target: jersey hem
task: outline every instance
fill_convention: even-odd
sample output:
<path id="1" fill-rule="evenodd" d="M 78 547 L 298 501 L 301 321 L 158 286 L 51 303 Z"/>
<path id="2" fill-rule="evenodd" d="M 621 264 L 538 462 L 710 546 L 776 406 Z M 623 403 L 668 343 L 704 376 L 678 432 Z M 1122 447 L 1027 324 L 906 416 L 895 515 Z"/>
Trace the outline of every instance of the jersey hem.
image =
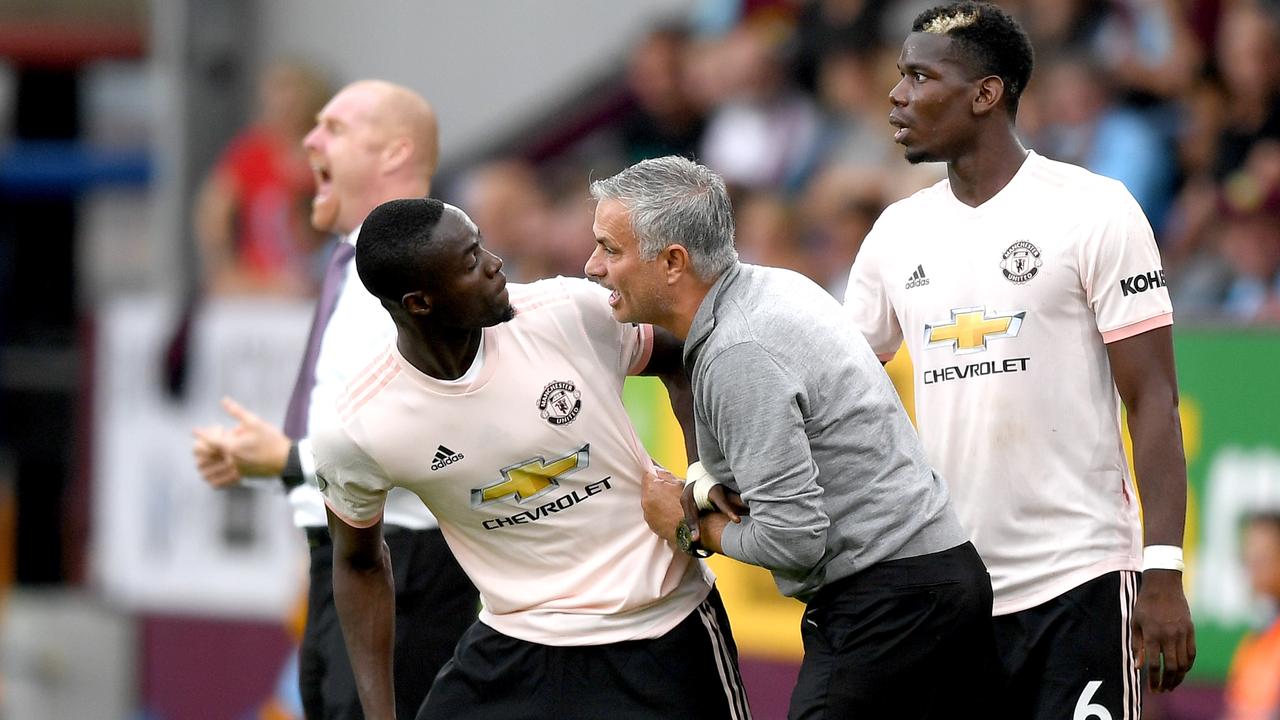
<path id="1" fill-rule="evenodd" d="M 1056 598 L 1083 584 L 1108 573 L 1127 570 L 1139 572 L 1141 565 L 1140 557 L 1134 556 L 1119 558 L 1112 558 L 1077 570 L 1055 578 L 1053 582 L 1034 592 L 1010 598 L 996 600 L 993 605 L 993 616 L 1007 615 L 1030 609 Z"/>
<path id="2" fill-rule="evenodd" d="M 548 646 L 569 647 L 604 645 L 635 640 L 655 639 L 669 632 L 686 619 L 710 594 L 714 581 L 709 579 L 710 572 L 704 567 L 697 577 L 700 587 L 693 593 L 666 600 L 672 605 L 661 619 L 638 627 L 621 620 L 621 625 L 614 629 L 600 629 L 610 619 L 619 620 L 618 616 L 600 615 L 575 615 L 570 613 L 544 614 L 541 620 L 501 618 L 483 607 L 477 620 L 499 633 L 522 641 Z M 566 629 L 561 625 L 566 617 L 582 618 L 582 628 Z M 639 609 L 636 613 L 643 613 L 647 609 Z"/>

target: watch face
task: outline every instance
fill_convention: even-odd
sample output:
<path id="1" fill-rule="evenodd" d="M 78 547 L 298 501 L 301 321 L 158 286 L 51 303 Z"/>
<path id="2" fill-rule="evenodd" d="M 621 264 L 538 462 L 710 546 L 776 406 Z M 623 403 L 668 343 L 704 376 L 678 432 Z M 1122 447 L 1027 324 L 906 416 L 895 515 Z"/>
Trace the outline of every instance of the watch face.
<path id="1" fill-rule="evenodd" d="M 677 526 L 676 533 L 677 545 L 679 550 L 685 553 L 691 553 L 692 545 L 691 529 L 685 520 L 682 519 Z"/>

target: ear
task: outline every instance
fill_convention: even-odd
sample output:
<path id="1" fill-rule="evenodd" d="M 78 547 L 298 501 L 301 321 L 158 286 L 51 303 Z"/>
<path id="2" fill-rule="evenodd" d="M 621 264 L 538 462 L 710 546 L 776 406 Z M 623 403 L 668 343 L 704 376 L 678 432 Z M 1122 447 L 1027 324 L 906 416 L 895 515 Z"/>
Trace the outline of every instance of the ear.
<path id="1" fill-rule="evenodd" d="M 991 75 L 981 79 L 977 87 L 977 91 L 972 104 L 973 115 L 984 116 L 991 113 L 999 104 L 1003 98 L 1005 88 L 1002 80 L 999 76 Z"/>
<path id="2" fill-rule="evenodd" d="M 661 265 L 667 284 L 673 285 L 686 275 L 693 275 L 691 259 L 687 250 L 684 246 L 677 244 L 672 244 L 660 251 L 656 259 Z"/>
<path id="3" fill-rule="evenodd" d="M 430 298 L 422 291 L 414 291 L 404 295 L 401 300 L 401 305 L 410 315 L 420 317 L 428 315 L 431 311 L 432 307 Z"/>
<path id="4" fill-rule="evenodd" d="M 410 161 L 413 154 L 413 143 L 408 137 L 398 137 L 390 141 L 383 152 L 384 169 L 389 173 L 394 173 Z"/>

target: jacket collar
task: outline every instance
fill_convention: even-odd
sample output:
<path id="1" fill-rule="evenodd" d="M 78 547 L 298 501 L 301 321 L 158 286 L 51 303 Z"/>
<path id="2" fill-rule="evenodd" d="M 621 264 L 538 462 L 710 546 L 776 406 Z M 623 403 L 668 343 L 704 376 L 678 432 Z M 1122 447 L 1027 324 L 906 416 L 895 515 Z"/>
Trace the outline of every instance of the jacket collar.
<path id="1" fill-rule="evenodd" d="M 721 295 L 728 286 L 732 284 L 741 273 L 742 263 L 735 262 L 719 276 L 702 300 L 690 326 L 690 331 L 684 342 L 683 359 L 685 365 L 689 366 L 696 361 L 696 352 L 710 335 L 715 325 L 715 308 Z"/>

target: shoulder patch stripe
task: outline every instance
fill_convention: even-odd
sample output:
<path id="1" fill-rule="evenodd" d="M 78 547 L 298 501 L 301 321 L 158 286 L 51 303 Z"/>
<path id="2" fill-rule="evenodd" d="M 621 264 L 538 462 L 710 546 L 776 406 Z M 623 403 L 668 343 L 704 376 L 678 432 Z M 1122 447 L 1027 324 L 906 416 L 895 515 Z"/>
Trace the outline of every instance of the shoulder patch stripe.
<path id="1" fill-rule="evenodd" d="M 341 418 L 344 422 L 348 420 L 400 374 L 401 369 L 397 363 L 388 372 L 384 373 L 376 385 L 363 392 L 358 399 L 353 397 L 352 402 L 344 409 L 340 407 Z"/>
<path id="2" fill-rule="evenodd" d="M 369 368 L 349 384 L 347 390 L 340 396 L 336 405 L 337 410 L 342 413 L 352 404 L 358 401 L 359 397 L 371 386 L 377 383 L 394 365 L 394 359 L 388 355 L 380 359 L 375 366 Z"/>
<path id="3" fill-rule="evenodd" d="M 345 394 L 351 395 L 359 392 L 361 386 L 368 384 L 372 378 L 382 373 L 393 360 L 391 349 L 387 348 L 357 373 L 353 377 L 348 383 L 345 389 Z"/>
<path id="4" fill-rule="evenodd" d="M 389 350 L 384 356 L 348 386 L 348 390 L 338 403 L 338 411 L 343 412 L 351 405 L 357 402 L 362 395 L 372 386 L 376 384 L 392 370 L 399 370 Z"/>

